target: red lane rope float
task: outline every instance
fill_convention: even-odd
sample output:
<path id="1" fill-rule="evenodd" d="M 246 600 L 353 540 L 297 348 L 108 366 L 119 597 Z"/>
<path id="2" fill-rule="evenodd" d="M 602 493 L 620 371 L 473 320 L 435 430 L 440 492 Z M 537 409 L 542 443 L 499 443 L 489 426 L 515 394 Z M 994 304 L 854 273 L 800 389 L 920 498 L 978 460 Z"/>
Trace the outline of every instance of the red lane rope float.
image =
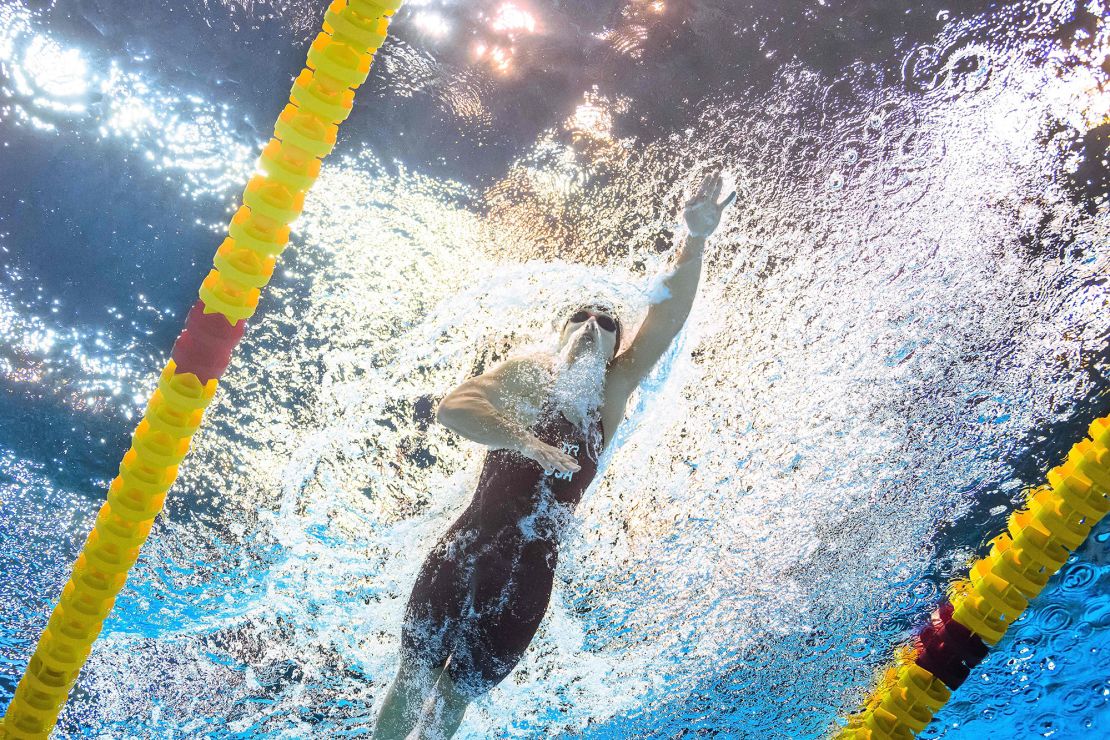
<path id="1" fill-rule="evenodd" d="M 126 578 L 148 536 L 209 403 L 268 281 L 289 238 L 289 224 L 300 215 L 306 193 L 319 175 L 322 159 L 335 147 L 338 125 L 351 113 L 355 89 L 367 79 L 375 53 L 385 39 L 389 21 L 403 0 L 335 0 L 326 11 L 322 31 L 309 48 L 306 68 L 298 76 L 258 164 L 262 173 L 248 181 L 240 208 L 229 225 L 229 235 L 220 246 L 160 379 L 86 542 L 0 724 L 0 736 L 9 740 L 35 740 L 48 737 Z"/>
<path id="2" fill-rule="evenodd" d="M 923 730 L 959 686 L 1033 599 L 1110 509 L 1110 416 L 1092 422 L 1088 437 L 1072 447 L 1064 464 L 1047 472 L 1047 484 L 1030 490 L 1024 507 L 1010 515 L 1006 532 L 993 539 L 988 555 L 972 563 L 968 577 L 950 585 L 948 599 L 933 612 L 929 621 L 915 636 L 912 645 L 897 650 L 893 664 L 884 671 L 860 711 L 847 717 L 847 724 L 834 734 L 834 740 L 908 740 Z"/>

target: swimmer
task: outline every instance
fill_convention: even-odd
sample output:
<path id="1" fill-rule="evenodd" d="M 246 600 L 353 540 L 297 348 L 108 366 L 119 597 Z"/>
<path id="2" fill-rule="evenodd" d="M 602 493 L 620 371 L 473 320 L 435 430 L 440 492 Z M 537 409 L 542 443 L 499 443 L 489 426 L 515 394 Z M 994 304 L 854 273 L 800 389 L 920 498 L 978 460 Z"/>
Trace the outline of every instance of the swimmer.
<path id="1" fill-rule="evenodd" d="M 735 191 L 718 203 L 723 184 L 719 171 L 705 177 L 683 211 L 688 234 L 663 282 L 669 296 L 652 306 L 628 348 L 621 352 L 622 324 L 609 306 L 591 301 L 568 313 L 562 323 L 558 354 L 514 357 L 453 389 L 438 405 L 437 420 L 451 430 L 489 448 L 471 503 L 437 543 L 423 564 L 407 605 L 401 636 L 400 667 L 379 714 L 373 737 L 382 740 L 402 740 L 415 729 L 419 738 L 452 738 L 469 704 L 501 682 L 520 661 L 539 626 L 550 600 L 560 537 L 574 509 L 597 472 L 598 461 L 624 415 L 628 399 L 672 343 L 686 321 L 698 287 L 706 239 L 716 230 L 725 208 L 735 199 Z"/>

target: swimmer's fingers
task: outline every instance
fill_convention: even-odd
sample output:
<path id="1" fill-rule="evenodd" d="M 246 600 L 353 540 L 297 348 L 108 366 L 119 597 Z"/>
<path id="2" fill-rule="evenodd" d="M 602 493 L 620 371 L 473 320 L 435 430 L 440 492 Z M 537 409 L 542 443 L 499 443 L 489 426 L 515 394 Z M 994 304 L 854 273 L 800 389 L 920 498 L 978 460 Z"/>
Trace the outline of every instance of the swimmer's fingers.
<path id="1" fill-rule="evenodd" d="M 713 185 L 714 175 L 713 173 L 707 173 L 702 179 L 697 190 L 696 197 L 697 200 L 705 200 L 711 191 Z"/>
<path id="2" fill-rule="evenodd" d="M 719 212 L 722 212 L 730 205 L 736 200 L 737 195 L 736 191 L 734 191 L 728 195 L 723 202 L 719 203 L 717 206 Z"/>
<path id="3" fill-rule="evenodd" d="M 556 448 L 537 440 L 525 449 L 524 454 L 538 463 L 546 470 L 553 470 L 561 473 L 576 472 L 581 469 L 573 457 Z"/>
<path id="4" fill-rule="evenodd" d="M 712 175 L 711 173 L 704 176 L 699 182 L 697 186 L 685 203 L 686 207 L 690 207 L 706 200 L 706 195 L 709 189 L 711 182 Z"/>
<path id="5" fill-rule="evenodd" d="M 726 204 L 718 206 L 717 201 L 723 188 L 724 182 L 721 167 L 717 167 L 704 176 L 693 194 L 686 203 L 686 207 L 697 206 L 703 204 L 710 204 L 720 209 L 724 208 Z"/>
<path id="6" fill-rule="evenodd" d="M 697 198 L 699 200 L 715 202 L 721 186 L 721 180 L 719 171 L 715 169 L 707 174 L 703 179 L 700 185 Z"/>
<path id="7" fill-rule="evenodd" d="M 574 458 L 553 448 L 549 448 L 550 462 L 550 466 L 562 473 L 573 472 L 579 471 L 580 467 Z"/>
<path id="8" fill-rule="evenodd" d="M 554 448 L 549 448 L 548 452 L 549 456 L 549 463 L 544 467 L 550 467 L 562 473 L 577 472 L 581 469 L 574 458 Z"/>

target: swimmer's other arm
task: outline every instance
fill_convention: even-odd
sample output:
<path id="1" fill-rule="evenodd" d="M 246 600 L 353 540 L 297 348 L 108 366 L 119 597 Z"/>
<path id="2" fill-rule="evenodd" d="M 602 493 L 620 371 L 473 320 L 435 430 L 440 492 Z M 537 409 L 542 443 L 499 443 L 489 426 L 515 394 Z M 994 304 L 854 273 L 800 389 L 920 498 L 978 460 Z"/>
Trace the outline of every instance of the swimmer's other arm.
<path id="1" fill-rule="evenodd" d="M 677 251 L 669 273 L 661 280 L 668 296 L 651 306 L 643 323 L 628 348 L 614 360 L 608 379 L 607 397 L 628 397 L 639 385 L 667 350 L 687 320 L 699 286 L 704 248 L 708 237 L 717 229 L 723 212 L 735 199 L 735 191 L 718 204 L 723 182 L 718 170 L 706 176 L 685 206 L 684 217 L 689 233 L 682 247 Z"/>
<path id="2" fill-rule="evenodd" d="M 541 405 L 543 398 L 533 398 L 542 387 L 537 381 L 537 373 L 548 372 L 531 359 L 522 358 L 509 360 L 480 375 L 465 381 L 445 396 L 437 408 L 436 419 L 444 426 L 462 436 L 491 448 L 512 450 L 538 463 L 546 470 L 553 470 L 561 473 L 576 472 L 580 469 L 575 458 L 541 441 L 525 428 L 511 418 L 509 411 L 513 404 L 527 403 Z"/>

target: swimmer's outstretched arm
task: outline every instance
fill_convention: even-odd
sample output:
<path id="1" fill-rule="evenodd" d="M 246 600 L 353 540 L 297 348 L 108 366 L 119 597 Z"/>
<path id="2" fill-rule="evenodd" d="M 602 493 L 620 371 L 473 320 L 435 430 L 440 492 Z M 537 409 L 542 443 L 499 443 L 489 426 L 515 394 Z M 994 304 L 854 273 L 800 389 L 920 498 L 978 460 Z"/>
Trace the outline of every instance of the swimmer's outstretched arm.
<path id="1" fill-rule="evenodd" d="M 687 319 L 700 282 L 703 251 L 708 237 L 716 230 L 724 210 L 736 197 L 735 191 L 718 203 L 723 184 L 720 172 L 716 171 L 706 176 L 685 206 L 684 219 L 688 229 L 688 237 L 676 254 L 669 273 L 661 281 L 669 296 L 651 306 L 643 323 L 628 348 L 614 360 L 607 381 L 614 395 L 628 397 L 638 386 L 670 346 Z"/>
<path id="2" fill-rule="evenodd" d="M 565 473 L 580 470 L 575 458 L 541 441 L 520 424 L 513 420 L 510 410 L 512 406 L 524 403 L 538 407 L 544 402 L 542 397 L 533 398 L 542 384 L 537 382 L 536 374 L 550 372 L 528 357 L 509 360 L 480 375 L 465 381 L 444 397 L 437 409 L 436 419 L 449 429 L 467 438 L 495 449 L 509 449 L 536 461 L 545 469 Z"/>

